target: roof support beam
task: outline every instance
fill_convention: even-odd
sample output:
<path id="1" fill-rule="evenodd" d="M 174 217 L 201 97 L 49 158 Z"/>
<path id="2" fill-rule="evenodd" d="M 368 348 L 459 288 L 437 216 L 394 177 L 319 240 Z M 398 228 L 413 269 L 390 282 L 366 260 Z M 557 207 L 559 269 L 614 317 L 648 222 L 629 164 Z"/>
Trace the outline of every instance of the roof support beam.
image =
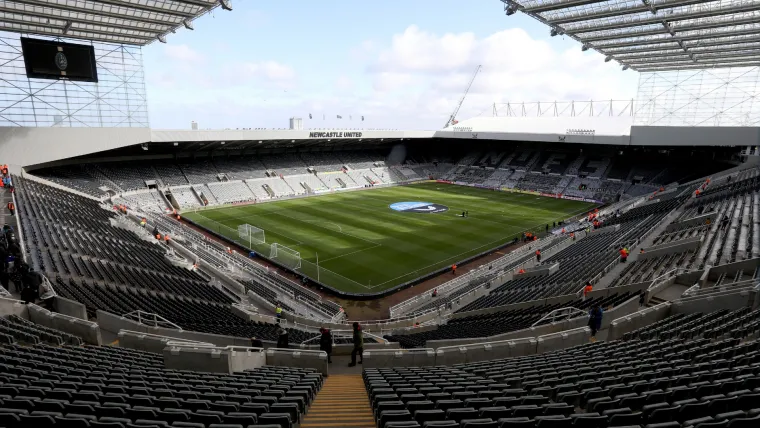
<path id="1" fill-rule="evenodd" d="M 633 69 L 642 73 L 653 72 L 676 71 L 686 71 L 693 70 L 695 71 L 722 68 L 729 68 L 752 67 L 760 66 L 760 62 L 746 62 L 748 63 L 730 64 L 701 65 L 697 64 L 692 66 L 686 65 L 687 66 L 682 65 L 664 64 L 661 66 L 656 66 L 635 68 Z"/>
<path id="2" fill-rule="evenodd" d="M 555 10 L 563 9 L 580 6 L 596 3 L 600 3 L 606 0 L 562 0 L 557 2 L 549 4 L 544 4 L 531 7 L 527 8 L 523 8 L 523 12 L 528 13 L 540 13 Z"/>
<path id="3" fill-rule="evenodd" d="M 760 34 L 760 27 L 750 29 L 710 33 L 704 34 L 698 34 L 686 36 L 678 36 L 671 38 L 661 38 L 649 40 L 642 40 L 627 42 L 623 42 L 600 45 L 592 45 L 592 47 L 602 50 L 612 48 L 638 46 L 656 44 L 669 43 L 673 42 L 680 43 L 685 41 L 689 41 L 711 39 L 726 37 L 747 35 Z"/>
<path id="4" fill-rule="evenodd" d="M 161 29 L 154 29 L 147 27 L 141 27 L 119 24 L 100 22 L 94 20 L 90 20 L 79 17 L 74 18 L 66 16 L 55 18 L 55 20 L 68 21 L 74 24 L 85 25 L 92 25 L 128 31 L 135 31 L 156 34 L 160 34 L 168 31 L 172 26 L 168 24 L 163 24 Z M 0 13 L 5 13 L 32 17 L 42 19 L 51 19 L 49 15 L 26 10 L 10 8 L 4 6 L 0 3 Z M 32 22 L 27 22 L 25 23 L 29 24 Z"/>
<path id="5" fill-rule="evenodd" d="M 643 4 L 642 5 L 630 7 L 631 8 L 607 10 L 594 13 L 582 14 L 555 19 L 549 19 L 548 22 L 552 24 L 558 25 L 566 23 L 586 21 L 596 19 L 619 16 L 645 12 L 650 12 L 650 6 Z M 655 6 L 659 10 L 673 8 L 686 5 L 698 4 L 705 3 L 705 0 L 677 0 L 666 3 L 659 3 Z M 716 1 L 714 0 L 706 0 L 709 1 Z"/>
<path id="6" fill-rule="evenodd" d="M 48 3 L 38 0 L 13 0 L 8 3 L 18 3 L 45 8 L 49 8 L 55 10 L 61 10 L 77 14 L 85 13 L 100 16 L 122 20 L 127 19 L 127 20 L 171 28 L 175 24 L 174 21 L 170 22 L 134 16 L 124 17 L 126 16 L 116 13 L 86 9 L 60 4 L 54 4 Z M 178 18 L 177 23 L 182 22 Z"/>
<path id="7" fill-rule="evenodd" d="M 704 68 L 710 68 L 711 65 L 718 64 L 743 63 L 760 62 L 760 56 L 756 55 L 755 56 L 735 57 L 718 58 L 720 57 L 703 59 L 696 62 L 680 61 L 675 60 L 657 61 L 648 61 L 635 64 L 627 64 L 631 67 L 637 69 L 642 68 L 655 67 L 663 65 L 679 65 L 688 66 L 692 65 L 697 66 L 701 66 Z"/>
<path id="8" fill-rule="evenodd" d="M 153 13 L 162 14 L 173 16 L 177 16 L 185 18 L 190 18 L 195 16 L 195 13 L 187 12 L 182 12 L 153 6 L 145 5 L 117 0 L 97 0 L 97 3 L 107 4 L 113 6 Z M 85 5 L 89 2 L 93 2 L 93 0 L 85 0 Z M 85 10 L 91 10 L 88 8 L 81 8 Z"/>
<path id="9" fill-rule="evenodd" d="M 686 55 L 679 50 L 673 50 L 673 51 L 661 53 L 645 53 L 641 55 L 633 55 L 629 54 L 623 55 L 614 55 L 615 59 L 622 62 L 629 62 L 641 58 L 661 58 L 674 57 L 680 55 Z M 756 51 L 760 52 L 760 45 L 756 45 L 754 46 L 739 46 L 732 48 L 724 48 L 714 49 L 696 50 L 691 48 L 687 51 L 693 55 L 700 56 L 706 54 L 732 52 L 749 52 Z"/>
<path id="10" fill-rule="evenodd" d="M 80 40 L 132 45 L 138 45 L 142 43 L 142 40 L 137 40 L 130 36 L 107 35 L 98 37 L 92 37 L 82 34 L 73 34 L 69 33 L 64 35 L 59 31 L 49 31 L 45 29 L 37 28 L 31 28 L 36 26 L 25 24 L 22 29 L 16 24 L 6 25 L 0 22 L 0 31 L 5 31 L 18 33 L 35 34 L 57 37 L 63 37 L 71 39 L 76 39 Z"/>
<path id="11" fill-rule="evenodd" d="M 731 7 L 717 8 L 711 10 L 707 10 L 685 13 L 666 15 L 661 13 L 649 18 L 608 24 L 595 26 L 586 24 L 582 29 L 577 27 L 564 27 L 565 31 L 573 33 L 579 32 L 600 31 L 635 27 L 647 25 L 656 24 L 664 20 L 670 22 L 719 16 L 751 12 L 760 10 L 760 4 L 756 3 Z"/>

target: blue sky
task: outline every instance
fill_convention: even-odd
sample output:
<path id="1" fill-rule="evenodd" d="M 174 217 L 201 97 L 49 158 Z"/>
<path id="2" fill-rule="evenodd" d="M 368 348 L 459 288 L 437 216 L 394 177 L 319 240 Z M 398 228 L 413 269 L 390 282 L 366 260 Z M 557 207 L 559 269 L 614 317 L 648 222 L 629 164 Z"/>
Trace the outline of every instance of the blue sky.
<path id="1" fill-rule="evenodd" d="M 167 44 L 154 43 L 143 49 L 152 128 L 187 128 L 193 119 L 203 128 L 285 128 L 291 116 L 303 117 L 307 128 L 437 129 L 443 125 L 454 108 L 477 64 L 484 65 L 458 118 L 490 114 L 493 102 L 607 99 L 629 99 L 635 96 L 637 74 L 623 71 L 614 63 L 604 63 L 602 55 L 592 52 L 583 53 L 576 41 L 550 36 L 548 28 L 520 13 L 506 18 L 499 0 L 429 0 L 372 2 L 339 0 L 326 2 L 236 0 L 231 12 L 219 9 L 195 21 L 195 31 L 181 29 L 167 37 Z"/>

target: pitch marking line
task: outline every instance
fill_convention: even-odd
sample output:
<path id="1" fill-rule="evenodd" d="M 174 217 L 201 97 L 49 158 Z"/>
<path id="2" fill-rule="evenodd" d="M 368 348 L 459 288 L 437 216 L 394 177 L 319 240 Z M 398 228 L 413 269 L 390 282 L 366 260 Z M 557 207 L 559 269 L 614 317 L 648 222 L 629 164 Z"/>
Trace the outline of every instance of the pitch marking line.
<path id="1" fill-rule="evenodd" d="M 378 244 L 364 248 L 360 249 L 344 254 L 326 259 L 320 260 L 320 264 L 337 259 L 350 255 L 364 251 L 376 248 L 381 246 L 383 245 L 378 243 Z"/>

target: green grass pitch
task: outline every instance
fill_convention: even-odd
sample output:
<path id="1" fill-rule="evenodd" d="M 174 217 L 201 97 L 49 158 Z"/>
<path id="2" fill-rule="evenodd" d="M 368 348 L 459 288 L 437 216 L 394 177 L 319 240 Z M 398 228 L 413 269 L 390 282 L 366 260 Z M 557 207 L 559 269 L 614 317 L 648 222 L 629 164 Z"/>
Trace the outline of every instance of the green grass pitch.
<path id="1" fill-rule="evenodd" d="M 246 245 L 237 235 L 237 226 L 248 223 L 266 231 L 266 245 L 253 245 L 254 250 L 269 257 L 269 245 L 275 242 L 299 252 L 302 260 L 301 272 L 339 290 L 357 293 L 374 293 L 390 288 L 504 244 L 528 229 L 543 229 L 545 224 L 564 219 L 591 209 L 590 203 L 428 182 L 411 185 L 326 194 L 321 196 L 188 212 L 184 216 L 200 225 Z M 401 212 L 389 208 L 392 203 L 418 201 L 447 206 L 449 211 L 435 213 Z M 470 211 L 467 219 L 461 216 L 463 210 Z"/>

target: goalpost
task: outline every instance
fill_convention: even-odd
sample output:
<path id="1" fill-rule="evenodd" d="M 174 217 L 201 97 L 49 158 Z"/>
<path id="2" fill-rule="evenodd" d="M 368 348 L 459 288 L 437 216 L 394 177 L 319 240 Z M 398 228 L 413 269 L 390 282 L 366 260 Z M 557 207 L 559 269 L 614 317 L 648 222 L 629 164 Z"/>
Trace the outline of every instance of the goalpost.
<path id="1" fill-rule="evenodd" d="M 276 260 L 285 266 L 295 270 L 301 268 L 301 258 L 299 252 L 274 242 L 271 246 L 270 260 Z"/>
<path id="2" fill-rule="evenodd" d="M 262 244 L 266 242 L 265 237 L 265 231 L 249 224 L 243 224 L 238 226 L 238 234 L 240 239 L 247 240 L 250 248 L 254 244 Z"/>

